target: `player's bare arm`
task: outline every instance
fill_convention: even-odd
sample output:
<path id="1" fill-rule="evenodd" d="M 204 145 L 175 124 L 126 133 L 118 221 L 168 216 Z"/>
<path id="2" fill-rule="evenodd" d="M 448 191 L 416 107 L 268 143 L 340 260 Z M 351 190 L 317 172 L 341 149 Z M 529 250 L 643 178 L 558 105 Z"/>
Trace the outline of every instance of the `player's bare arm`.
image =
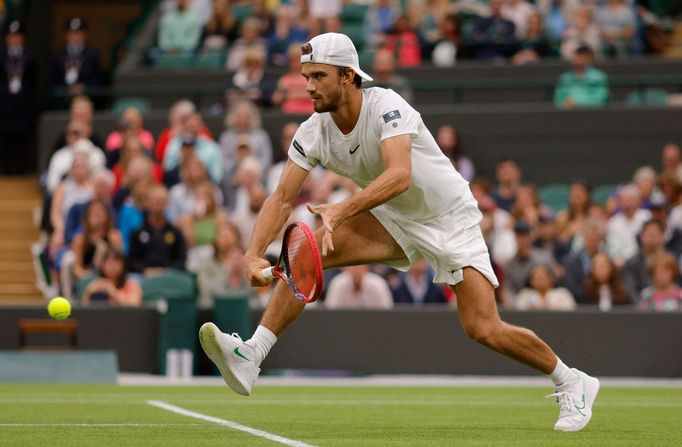
<path id="1" fill-rule="evenodd" d="M 409 135 L 398 135 L 381 142 L 381 151 L 385 169 L 382 174 L 365 188 L 347 199 L 337 204 L 323 204 L 316 206 L 308 205 L 309 211 L 321 215 L 326 232 L 323 238 L 322 253 L 324 255 L 333 249 L 332 232 L 347 219 L 375 207 L 392 199 L 409 188 L 411 183 L 411 140 Z"/>
<path id="2" fill-rule="evenodd" d="M 265 201 L 257 219 L 252 237 L 244 257 L 243 262 L 247 277 L 252 286 L 261 286 L 269 284 L 270 280 L 266 280 L 262 275 L 261 270 L 270 266 L 267 260 L 262 258 L 263 254 L 268 246 L 279 234 L 290 215 L 293 201 L 298 194 L 308 174 L 306 170 L 288 160 L 283 171 L 278 186 L 273 194 Z"/>

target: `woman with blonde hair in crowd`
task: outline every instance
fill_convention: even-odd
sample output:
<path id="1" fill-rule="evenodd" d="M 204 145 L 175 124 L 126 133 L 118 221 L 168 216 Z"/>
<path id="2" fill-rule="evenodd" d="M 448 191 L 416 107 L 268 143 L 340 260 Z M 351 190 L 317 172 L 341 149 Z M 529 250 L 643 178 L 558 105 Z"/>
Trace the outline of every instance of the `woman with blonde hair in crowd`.
<path id="1" fill-rule="evenodd" d="M 237 163 L 237 150 L 241 141 L 247 139 L 253 155 L 261 164 L 265 170 L 272 164 L 272 148 L 271 141 L 266 131 L 262 128 L 260 112 L 253 102 L 246 100 L 241 100 L 232 104 L 225 118 L 226 130 L 221 134 L 220 139 L 225 173 L 227 178 L 234 174 Z"/>

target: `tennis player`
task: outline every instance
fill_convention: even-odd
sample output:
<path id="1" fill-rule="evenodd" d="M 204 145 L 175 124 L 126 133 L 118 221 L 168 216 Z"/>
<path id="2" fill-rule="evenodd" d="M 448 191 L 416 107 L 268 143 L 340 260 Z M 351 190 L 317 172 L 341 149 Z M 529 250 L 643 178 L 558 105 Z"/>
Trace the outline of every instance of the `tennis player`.
<path id="1" fill-rule="evenodd" d="M 357 52 L 351 40 L 344 34 L 328 33 L 317 36 L 302 46 L 302 71 L 315 112 L 297 131 L 288 152 L 288 158 L 276 191 L 266 201 L 257 220 L 244 260 L 247 276 L 253 286 L 268 285 L 260 270 L 271 266 L 262 256 L 267 246 L 277 237 L 290 215 L 292 204 L 310 171 L 318 164 L 352 180 L 362 189 L 338 204 L 307 205 L 311 212 L 322 216 L 323 226 L 316 234 L 325 268 L 371 263 L 384 263 L 405 270 L 419 258 L 426 258 L 435 271 L 434 282 L 445 283 L 456 293 L 459 318 L 467 335 L 487 347 L 523 363 L 547 375 L 557 388 L 553 394 L 561 409 L 554 430 L 577 431 L 587 426 L 592 414 L 592 406 L 599 389 L 599 381 L 578 370 L 567 367 L 548 346 L 530 330 L 504 323 L 498 316 L 493 290 L 498 284 L 479 225 L 482 216 L 466 182 L 441 151 L 417 111 L 393 91 L 377 87 L 361 89 L 361 81 L 373 79 L 360 69 Z M 249 395 L 260 371 L 259 366 L 284 329 L 296 319 L 304 308 L 284 282 L 280 281 L 253 337 L 244 343 L 237 335 L 222 334 L 213 323 L 207 323 L 199 330 L 203 348 L 220 370 L 227 384 L 239 394 Z"/>

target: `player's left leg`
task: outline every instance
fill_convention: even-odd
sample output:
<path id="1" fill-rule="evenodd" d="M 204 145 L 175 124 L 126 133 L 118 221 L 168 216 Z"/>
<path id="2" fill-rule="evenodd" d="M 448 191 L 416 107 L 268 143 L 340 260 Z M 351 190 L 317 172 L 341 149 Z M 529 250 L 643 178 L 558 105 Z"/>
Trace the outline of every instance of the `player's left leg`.
<path id="1" fill-rule="evenodd" d="M 599 381 L 576 369 L 570 369 L 562 363 L 548 345 L 530 330 L 505 323 L 500 319 L 495 302 L 493 287 L 483 275 L 472 267 L 463 268 L 463 280 L 452 288 L 457 296 L 458 313 L 464 330 L 469 337 L 491 349 L 521 362 L 549 376 L 556 385 L 556 391 L 551 396 L 556 398 L 560 408 L 559 418 L 555 426 L 555 430 L 566 431 L 578 431 L 585 427 L 591 418 L 593 404 L 599 388 Z"/>

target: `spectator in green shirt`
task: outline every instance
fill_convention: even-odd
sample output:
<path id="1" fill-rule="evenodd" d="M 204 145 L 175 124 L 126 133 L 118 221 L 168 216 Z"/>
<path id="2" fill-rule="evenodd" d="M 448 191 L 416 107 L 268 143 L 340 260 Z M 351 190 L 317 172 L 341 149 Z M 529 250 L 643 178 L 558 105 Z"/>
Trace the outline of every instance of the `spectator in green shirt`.
<path id="1" fill-rule="evenodd" d="M 159 28 L 159 48 L 165 52 L 187 52 L 192 51 L 198 46 L 202 31 L 202 25 L 197 15 L 189 6 L 189 0 L 177 0 L 176 6 L 175 10 L 167 11 L 161 18 Z"/>
<path id="2" fill-rule="evenodd" d="M 559 79 L 555 90 L 554 103 L 556 107 L 570 109 L 584 107 L 598 107 L 603 106 L 607 103 L 609 94 L 608 87 L 608 78 L 604 72 L 591 66 L 595 56 L 594 52 L 589 46 L 581 45 L 576 50 L 573 57 L 573 69 L 562 74 Z"/>

